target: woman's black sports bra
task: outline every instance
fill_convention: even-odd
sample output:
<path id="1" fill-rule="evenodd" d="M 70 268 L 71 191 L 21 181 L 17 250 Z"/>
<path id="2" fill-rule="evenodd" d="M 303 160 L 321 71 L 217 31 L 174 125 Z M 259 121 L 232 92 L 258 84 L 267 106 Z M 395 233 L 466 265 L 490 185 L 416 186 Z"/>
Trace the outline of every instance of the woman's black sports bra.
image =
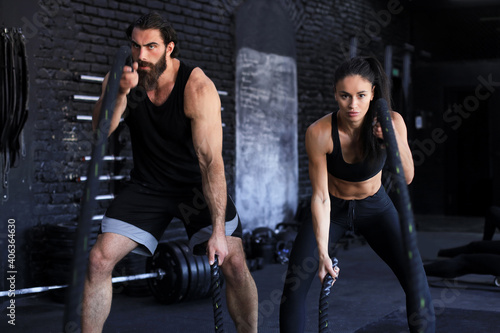
<path id="1" fill-rule="evenodd" d="M 332 137 L 334 145 L 332 153 L 327 155 L 327 169 L 329 174 L 342 180 L 353 182 L 360 182 L 371 178 L 380 172 L 384 166 L 386 158 L 386 153 L 385 149 L 375 161 L 368 161 L 365 159 L 360 162 L 351 164 L 344 161 L 342 153 L 338 130 L 337 116 L 337 112 L 332 113 Z"/>

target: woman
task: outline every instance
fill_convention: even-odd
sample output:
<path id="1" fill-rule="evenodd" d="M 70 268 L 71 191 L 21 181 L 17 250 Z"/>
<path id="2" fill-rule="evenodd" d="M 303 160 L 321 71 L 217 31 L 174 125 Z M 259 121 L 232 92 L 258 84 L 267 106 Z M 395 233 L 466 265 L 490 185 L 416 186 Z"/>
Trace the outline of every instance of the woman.
<path id="1" fill-rule="evenodd" d="M 425 290 L 426 302 L 431 306 L 426 318 L 414 318 L 418 310 L 408 291 L 409 277 L 405 267 L 406 259 L 397 211 L 382 186 L 382 170 L 387 156 L 382 144 L 383 136 L 380 124 L 376 120 L 373 100 L 383 97 L 389 104 L 390 96 L 388 81 L 381 65 L 376 59 L 356 57 L 342 64 L 335 73 L 334 84 L 335 99 L 338 103 L 339 110 L 320 119 L 311 125 L 306 132 L 306 148 L 309 160 L 309 171 L 312 188 L 311 209 L 313 223 L 303 223 L 295 241 L 290 258 L 280 311 L 280 327 L 282 332 L 303 332 L 305 324 L 305 299 L 314 275 L 304 265 L 313 258 L 319 258 L 318 274 L 321 282 L 328 272 L 336 279 L 339 269 L 332 269 L 332 261 L 328 253 L 329 243 L 335 243 L 350 229 L 363 235 L 371 247 L 393 270 L 407 295 L 408 322 L 411 332 L 416 332 L 416 326 L 422 319 L 428 323 L 425 332 L 434 332 L 434 316 L 429 289 Z M 397 112 L 390 112 L 407 184 L 412 181 L 414 173 L 412 155 L 407 142 L 407 130 L 403 119 Z"/>

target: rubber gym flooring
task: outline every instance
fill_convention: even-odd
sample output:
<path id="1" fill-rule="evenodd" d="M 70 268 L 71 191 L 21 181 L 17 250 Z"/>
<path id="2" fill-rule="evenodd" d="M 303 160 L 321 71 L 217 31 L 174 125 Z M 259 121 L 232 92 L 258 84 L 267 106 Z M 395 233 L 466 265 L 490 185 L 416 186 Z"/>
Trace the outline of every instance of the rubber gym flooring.
<path id="1" fill-rule="evenodd" d="M 337 253 L 342 274 L 332 289 L 330 312 L 331 333 L 393 333 L 408 332 L 406 323 L 404 294 L 393 274 L 368 246 L 358 242 L 354 242 Z M 451 281 L 429 277 L 437 318 L 437 333 L 491 333 L 500 331 L 500 288 L 493 285 L 494 276 L 468 275 Z M 152 295 L 129 296 L 117 291 L 114 295 L 111 313 L 105 326 L 104 332 L 213 332 L 213 312 L 210 298 L 170 305 L 158 304 Z M 463 245 L 469 242 L 481 239 L 482 219 L 470 218 L 416 217 L 419 224 L 418 243 L 424 261 L 435 260 L 438 249 Z M 64 305 L 55 301 L 47 294 L 18 297 L 16 304 L 16 326 L 7 325 L 6 309 L 8 299 L 1 299 L 0 332 L 47 333 L 61 333 Z M 279 303 L 286 265 L 268 264 L 261 269 L 252 272 L 259 291 L 259 332 L 278 332 Z M 318 315 L 317 311 L 320 286 L 318 279 L 311 288 L 307 302 L 307 332 L 318 332 L 317 325 Z M 224 332 L 236 332 L 224 303 Z M 494 239 L 500 239 L 500 235 L 496 234 Z"/>

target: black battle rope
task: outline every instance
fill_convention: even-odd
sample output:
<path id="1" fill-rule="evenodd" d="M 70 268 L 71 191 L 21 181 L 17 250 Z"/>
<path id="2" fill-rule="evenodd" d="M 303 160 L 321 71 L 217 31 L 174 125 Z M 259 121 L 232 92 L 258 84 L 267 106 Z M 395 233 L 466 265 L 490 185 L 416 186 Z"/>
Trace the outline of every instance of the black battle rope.
<path id="1" fill-rule="evenodd" d="M 87 268 L 88 253 L 89 247 L 89 237 L 91 232 L 92 222 L 92 217 L 96 204 L 95 196 L 98 194 L 99 178 L 103 164 L 103 158 L 106 152 L 107 140 L 110 124 L 110 120 L 112 116 L 116 102 L 120 80 L 126 59 L 130 54 L 130 47 L 122 46 L 117 53 L 116 53 L 105 91 L 99 117 L 95 140 L 93 145 L 92 158 L 90 162 L 84 194 L 81 203 L 81 208 L 75 242 L 75 246 L 70 275 L 69 285 L 66 296 L 66 303 L 63 326 L 63 332 L 79 332 L 81 324 L 81 307 L 85 277 Z"/>
<path id="2" fill-rule="evenodd" d="M 8 129 L 10 125 L 11 119 L 11 89 L 13 86 L 11 81 L 12 75 L 12 63 L 11 40 L 9 29 L 3 28 L 1 33 L 2 41 L 2 78 L 2 124 L 0 136 L 0 144 L 3 153 L 7 145 Z"/>
<path id="3" fill-rule="evenodd" d="M 329 297 L 334 279 L 328 272 L 323 281 L 321 290 L 320 294 L 319 305 L 319 319 L 318 323 L 319 327 L 319 333 L 329 333 L 328 309 L 329 305 L 328 298 Z M 338 264 L 338 258 L 332 258 L 332 267 L 336 267 Z"/>
<path id="4" fill-rule="evenodd" d="M 221 296 L 220 269 L 218 263 L 218 258 L 216 255 L 214 262 L 211 266 L 211 289 L 214 317 L 215 333 L 224 333 L 223 323 L 222 300 Z"/>
<path id="5" fill-rule="evenodd" d="M 410 282 L 408 288 L 409 297 L 411 301 L 417 303 L 418 313 L 412 314 L 408 314 L 411 319 L 410 324 L 417 328 L 417 332 L 422 333 L 433 332 L 432 325 L 427 325 L 428 321 L 434 318 L 428 318 L 429 311 L 431 304 L 426 304 L 431 301 L 426 299 L 424 292 L 427 288 L 427 280 L 424 271 L 420 269 L 421 263 L 417 255 L 418 251 L 416 235 L 416 231 L 411 203 L 400 156 L 390 114 L 386 100 L 379 98 L 375 104 L 377 119 L 381 125 L 383 132 L 384 140 L 387 151 L 387 155 L 389 170 L 394 181 L 396 195 L 395 199 L 401 225 L 404 248 L 407 256 L 407 262 Z"/>
<path id="6" fill-rule="evenodd" d="M 5 190 L 3 200 L 7 200 L 8 196 L 8 174 L 11 167 L 16 167 L 21 146 L 22 138 L 20 139 L 22 131 L 28 116 L 28 90 L 29 86 L 27 57 L 24 37 L 20 28 L 2 28 L 1 32 L 0 53 L 2 60 L 1 64 L 2 70 L 0 81 L 0 92 L 2 99 L 0 107 L 1 116 L 0 125 L 0 148 L 3 160 L 2 167 L 2 186 Z"/>
<path id="7" fill-rule="evenodd" d="M 11 124 L 13 119 L 12 104 L 12 91 L 14 86 L 12 81 L 13 77 L 12 73 L 13 63 L 12 40 L 9 29 L 5 28 L 1 32 L 2 40 L 2 55 L 3 59 L 2 63 L 3 71 L 2 79 L 3 83 L 2 96 L 2 123 L 0 137 L 0 144 L 3 162 L 2 165 L 2 186 L 7 192 L 8 188 L 8 175 L 10 168 L 10 157 L 8 140 Z M 6 194 L 4 194 L 4 199 L 6 199 Z"/>
<path id="8" fill-rule="evenodd" d="M 25 45 L 25 40 L 20 28 L 13 32 L 15 33 L 15 62 L 17 81 L 16 79 L 17 85 L 16 89 L 17 93 L 16 100 L 16 106 L 12 131 L 9 141 L 11 156 L 11 166 L 13 167 L 17 165 L 21 147 L 20 136 L 28 117 L 28 98 L 27 100 L 29 86 L 28 75 L 27 55 Z"/>

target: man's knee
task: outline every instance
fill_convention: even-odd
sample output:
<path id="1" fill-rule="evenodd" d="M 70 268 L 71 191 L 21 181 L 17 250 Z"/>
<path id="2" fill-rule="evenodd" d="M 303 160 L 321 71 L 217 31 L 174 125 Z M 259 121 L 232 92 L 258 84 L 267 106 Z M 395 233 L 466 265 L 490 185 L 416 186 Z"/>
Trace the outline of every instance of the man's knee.
<path id="1" fill-rule="evenodd" d="M 237 251 L 233 253 L 226 257 L 222 266 L 221 267 L 223 272 L 226 279 L 233 279 L 238 280 L 246 277 L 249 272 L 246 263 L 244 252 L 242 251 Z"/>
<path id="2" fill-rule="evenodd" d="M 89 259 L 88 270 L 90 277 L 103 276 L 107 276 L 111 275 L 115 264 L 115 260 L 105 253 L 103 249 L 98 246 L 94 246 L 90 252 Z"/>

